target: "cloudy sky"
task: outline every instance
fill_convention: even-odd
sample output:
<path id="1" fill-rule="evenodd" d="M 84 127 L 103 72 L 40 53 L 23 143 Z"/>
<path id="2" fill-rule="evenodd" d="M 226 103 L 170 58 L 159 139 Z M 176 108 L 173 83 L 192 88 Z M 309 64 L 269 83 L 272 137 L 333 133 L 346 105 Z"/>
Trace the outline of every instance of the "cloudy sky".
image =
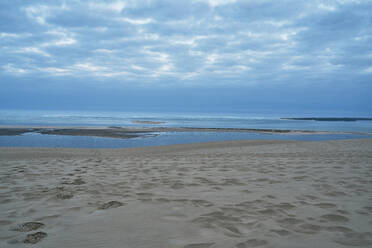
<path id="1" fill-rule="evenodd" d="M 1 0 L 0 8 L 0 108 L 17 109 L 57 109 L 128 110 L 149 109 L 160 110 L 172 107 L 176 110 L 219 110 L 230 111 L 234 109 L 246 110 L 297 111 L 325 111 L 329 113 L 353 113 L 372 114 L 372 1 L 368 0 L 283 0 L 279 1 L 253 0 L 169 0 L 157 1 L 153 0 L 83 1 Z"/>

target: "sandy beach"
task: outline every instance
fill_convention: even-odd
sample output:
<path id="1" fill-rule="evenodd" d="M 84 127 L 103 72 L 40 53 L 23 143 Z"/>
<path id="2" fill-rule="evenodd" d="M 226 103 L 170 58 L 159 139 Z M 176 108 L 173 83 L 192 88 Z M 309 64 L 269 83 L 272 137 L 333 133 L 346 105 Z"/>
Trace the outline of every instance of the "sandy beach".
<path id="1" fill-rule="evenodd" d="M 0 148 L 0 247 L 102 247 L 195 248 L 234 247 L 238 248 L 255 247 L 372 247 L 372 139 L 310 142 L 298 141 L 236 141 L 125 149 L 66 149 L 44 148 Z"/>

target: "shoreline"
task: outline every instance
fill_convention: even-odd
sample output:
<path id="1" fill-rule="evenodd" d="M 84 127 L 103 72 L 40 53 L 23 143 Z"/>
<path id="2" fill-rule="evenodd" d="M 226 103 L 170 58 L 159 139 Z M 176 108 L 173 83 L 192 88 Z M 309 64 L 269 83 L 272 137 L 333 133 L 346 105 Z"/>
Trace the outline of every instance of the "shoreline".
<path id="1" fill-rule="evenodd" d="M 341 134 L 364 135 L 372 135 L 370 132 L 355 132 L 333 131 L 294 130 L 284 129 L 267 129 L 245 128 L 209 128 L 187 127 L 161 127 L 163 126 L 155 127 L 118 127 L 114 126 L 108 127 L 100 126 L 102 127 L 75 127 L 41 126 L 0 126 L 0 136 L 12 136 L 21 135 L 27 133 L 34 133 L 54 135 L 85 136 L 103 137 L 112 138 L 128 139 L 133 138 L 144 137 L 148 134 L 153 133 L 178 132 L 242 132 L 253 133 L 276 134 L 294 134 L 292 135 L 301 134 Z"/>
<path id="2" fill-rule="evenodd" d="M 245 146 L 253 146 L 296 143 L 309 142 L 311 141 L 280 140 L 233 140 L 229 141 L 204 142 L 180 144 L 151 146 L 118 148 L 78 148 L 56 147 L 0 147 L 0 161 L 3 159 L 7 160 L 12 158 L 19 159 L 21 153 L 22 159 L 28 159 L 34 157 L 36 153 L 38 158 L 47 157 L 62 157 L 78 155 L 84 156 L 95 155 L 99 154 L 109 156 L 122 156 L 126 154 L 158 154 L 178 152 L 180 151 L 184 152 L 187 151 L 196 150 L 234 148 Z"/>

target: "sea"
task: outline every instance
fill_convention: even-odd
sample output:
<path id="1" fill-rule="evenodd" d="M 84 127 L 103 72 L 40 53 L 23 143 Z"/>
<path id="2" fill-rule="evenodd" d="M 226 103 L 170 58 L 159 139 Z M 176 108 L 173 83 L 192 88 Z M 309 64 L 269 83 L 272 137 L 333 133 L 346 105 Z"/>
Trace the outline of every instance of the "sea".
<path id="1" fill-rule="evenodd" d="M 15 136 L 0 136 L 0 146 L 5 147 L 54 147 L 77 148 L 122 148 L 179 144 L 233 140 L 305 140 L 312 141 L 363 138 L 372 138 L 372 121 L 325 121 L 303 120 L 288 120 L 282 118 L 305 117 L 351 117 L 349 116 L 331 116 L 291 114 L 284 114 L 236 113 L 226 112 L 222 113 L 174 112 L 123 112 L 91 111 L 40 111 L 0 110 L 0 126 L 47 126 L 70 127 L 101 127 L 105 126 L 134 127 L 152 127 L 156 126 L 169 127 L 220 128 L 237 128 L 260 129 L 330 131 L 340 133 L 314 134 L 259 133 L 245 132 L 172 132 L 148 133 L 142 137 L 127 139 L 95 137 L 87 136 L 48 135 L 31 132 Z M 160 122 L 160 124 L 143 124 L 136 121 Z"/>

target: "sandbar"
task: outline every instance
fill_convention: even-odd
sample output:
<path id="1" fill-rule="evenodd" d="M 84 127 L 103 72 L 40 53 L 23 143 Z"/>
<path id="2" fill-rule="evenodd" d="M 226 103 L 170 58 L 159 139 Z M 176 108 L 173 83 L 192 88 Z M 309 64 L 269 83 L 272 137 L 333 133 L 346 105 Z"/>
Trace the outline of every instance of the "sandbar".
<path id="1" fill-rule="evenodd" d="M 149 134 L 158 135 L 155 133 L 174 132 L 246 132 L 255 133 L 278 134 L 294 134 L 292 135 L 301 134 L 345 134 L 368 135 L 372 134 L 368 132 L 349 132 L 323 131 L 301 130 L 277 129 L 267 129 L 245 128 L 213 128 L 191 127 L 167 127 L 163 126 L 151 127 L 126 127 L 112 126 L 108 127 L 104 126 L 100 127 L 65 127 L 43 126 L 0 126 L 0 136 L 4 136 L 21 135 L 25 133 L 35 133 L 57 135 L 86 136 L 106 137 L 115 138 L 127 139 L 131 138 L 144 137 Z"/>

